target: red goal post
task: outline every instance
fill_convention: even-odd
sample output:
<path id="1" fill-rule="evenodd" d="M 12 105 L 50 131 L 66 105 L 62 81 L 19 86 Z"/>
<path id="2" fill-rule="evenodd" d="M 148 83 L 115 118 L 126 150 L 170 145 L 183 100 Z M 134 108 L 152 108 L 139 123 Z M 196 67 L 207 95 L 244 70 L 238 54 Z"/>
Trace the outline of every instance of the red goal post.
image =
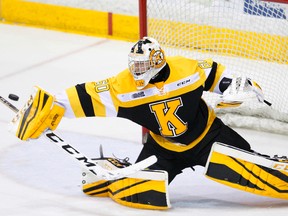
<path id="1" fill-rule="evenodd" d="M 217 115 L 221 117 L 223 121 L 232 126 L 253 128 L 257 130 L 288 134 L 288 97 L 286 93 L 288 85 L 288 0 L 176 0 L 139 0 L 140 37 L 147 36 L 153 37 L 159 41 L 167 56 L 172 55 L 181 55 L 197 59 L 210 58 L 223 64 L 241 74 L 246 75 L 257 81 L 263 89 L 266 99 L 272 103 L 272 107 L 254 102 L 245 104 L 239 108 L 224 110 L 216 110 Z M 209 93 L 204 93 L 203 97 L 212 107 L 218 96 Z M 147 130 L 143 127 L 143 137 Z"/>

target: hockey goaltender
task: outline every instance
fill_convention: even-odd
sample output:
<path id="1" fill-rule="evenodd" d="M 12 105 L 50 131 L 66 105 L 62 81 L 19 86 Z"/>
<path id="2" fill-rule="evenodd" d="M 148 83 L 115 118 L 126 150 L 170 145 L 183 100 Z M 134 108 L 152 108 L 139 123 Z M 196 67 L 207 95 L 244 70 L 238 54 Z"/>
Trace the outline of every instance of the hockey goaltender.
<path id="1" fill-rule="evenodd" d="M 83 191 L 88 195 L 100 197 L 109 196 L 118 203 L 131 207 L 151 209 L 168 209 L 170 205 L 167 187 L 170 182 L 186 168 L 192 168 L 197 165 L 205 167 L 205 175 L 211 179 L 231 187 L 260 195 L 288 199 L 288 184 L 287 161 L 285 157 L 272 157 L 258 153 L 252 150 L 249 143 L 235 131 L 223 123 L 216 115 L 214 111 L 202 98 L 203 91 L 210 91 L 221 95 L 221 100 L 217 102 L 216 107 L 226 108 L 239 106 L 247 100 L 256 100 L 260 103 L 265 103 L 263 91 L 257 83 L 250 78 L 235 73 L 225 66 L 210 59 L 200 61 L 179 56 L 166 57 L 158 42 L 154 38 L 144 37 L 133 46 L 128 55 L 128 68 L 117 75 L 103 80 L 84 83 L 75 85 L 58 94 L 54 95 L 38 87 L 12 121 L 14 134 L 21 140 L 37 139 L 41 135 L 51 133 L 57 126 L 63 117 L 73 118 L 92 117 L 119 117 L 128 119 L 148 129 L 149 131 L 142 149 L 135 164 L 131 164 L 124 160 L 101 157 L 93 160 L 97 168 L 84 170 Z M 139 170 L 132 167 L 150 156 L 156 156 L 156 160 L 147 169 Z M 113 170 L 119 174 L 111 178 L 105 174 L 105 170 L 113 176 Z M 79 154 L 77 150 L 70 150 L 70 154 Z M 127 175 L 123 175 L 125 169 L 131 167 Z M 64 142 L 59 136 L 56 141 Z"/>

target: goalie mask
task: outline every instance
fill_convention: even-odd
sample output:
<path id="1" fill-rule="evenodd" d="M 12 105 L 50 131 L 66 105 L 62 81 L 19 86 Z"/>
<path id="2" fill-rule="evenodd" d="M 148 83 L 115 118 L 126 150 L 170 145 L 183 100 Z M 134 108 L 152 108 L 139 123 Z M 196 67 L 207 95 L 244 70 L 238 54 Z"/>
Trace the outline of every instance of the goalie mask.
<path id="1" fill-rule="evenodd" d="M 128 56 L 128 63 L 129 69 L 135 80 L 136 86 L 138 90 L 143 89 L 149 82 L 152 78 L 156 76 L 161 69 L 166 65 L 166 61 L 164 53 L 159 44 L 155 39 L 149 37 L 145 37 L 138 41 L 131 49 L 131 51 Z"/>

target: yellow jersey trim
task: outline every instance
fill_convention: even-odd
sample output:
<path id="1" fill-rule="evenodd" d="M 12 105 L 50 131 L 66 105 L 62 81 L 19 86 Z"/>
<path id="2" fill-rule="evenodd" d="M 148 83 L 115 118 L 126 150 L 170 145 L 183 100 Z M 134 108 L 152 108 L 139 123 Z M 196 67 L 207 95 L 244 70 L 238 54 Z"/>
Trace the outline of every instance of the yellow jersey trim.
<path id="1" fill-rule="evenodd" d="M 78 94 L 75 87 L 74 86 L 72 87 L 67 89 L 66 92 L 66 93 L 68 96 L 70 104 L 75 116 L 78 117 L 85 117 L 85 114 L 83 110 L 79 99 Z"/>

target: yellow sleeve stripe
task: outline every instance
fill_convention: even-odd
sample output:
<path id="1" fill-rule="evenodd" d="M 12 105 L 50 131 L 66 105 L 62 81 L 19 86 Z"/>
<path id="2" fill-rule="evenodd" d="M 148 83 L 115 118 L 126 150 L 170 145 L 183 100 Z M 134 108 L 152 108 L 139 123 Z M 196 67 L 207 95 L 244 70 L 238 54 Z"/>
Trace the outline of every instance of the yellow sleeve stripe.
<path id="1" fill-rule="evenodd" d="M 75 116 L 78 117 L 85 117 L 85 114 L 82 108 L 77 92 L 75 87 L 71 87 L 71 88 L 66 89 L 66 93 L 68 96 L 70 104 Z"/>

